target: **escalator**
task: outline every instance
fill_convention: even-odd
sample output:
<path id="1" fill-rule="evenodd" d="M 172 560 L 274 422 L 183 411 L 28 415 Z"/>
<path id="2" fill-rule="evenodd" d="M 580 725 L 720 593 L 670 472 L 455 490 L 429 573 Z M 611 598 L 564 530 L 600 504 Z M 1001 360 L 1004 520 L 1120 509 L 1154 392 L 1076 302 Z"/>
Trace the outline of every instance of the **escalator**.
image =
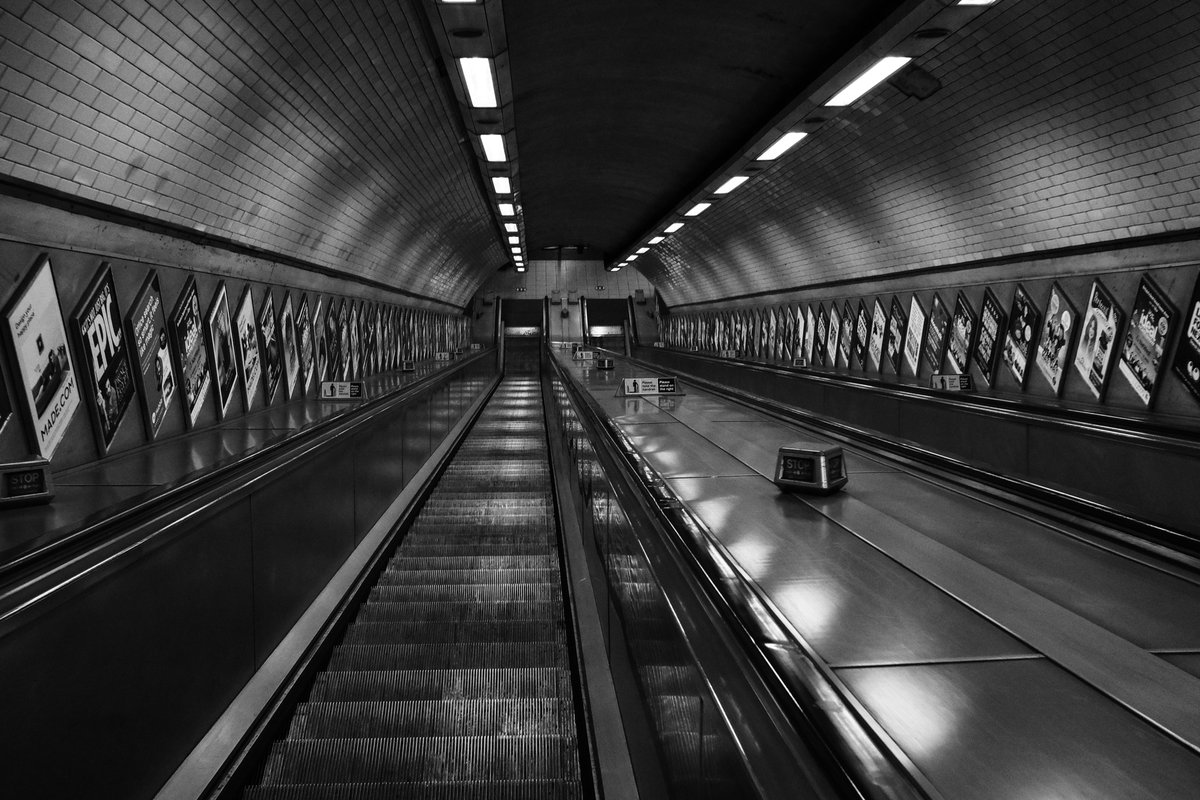
<path id="1" fill-rule="evenodd" d="M 536 374 L 506 377 L 438 482 L 304 702 L 297 707 L 285 738 L 274 743 L 257 785 L 245 789 L 245 800 L 376 800 L 414 797 L 461 800 L 547 798 L 567 800 L 586 796 L 587 765 L 581 763 L 576 685 L 565 605 L 539 380 Z"/>

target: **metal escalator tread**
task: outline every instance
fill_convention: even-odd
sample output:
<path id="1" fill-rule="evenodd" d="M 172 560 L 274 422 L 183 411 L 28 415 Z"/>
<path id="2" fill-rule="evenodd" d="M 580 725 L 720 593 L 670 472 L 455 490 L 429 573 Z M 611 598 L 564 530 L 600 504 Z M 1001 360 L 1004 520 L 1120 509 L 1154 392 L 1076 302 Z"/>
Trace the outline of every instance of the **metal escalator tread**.
<path id="1" fill-rule="evenodd" d="M 576 800 L 581 794 L 576 715 L 549 473 L 537 378 L 506 378 L 444 473 L 314 684 L 306 701 L 297 707 L 285 738 L 275 741 L 258 785 L 245 789 L 245 800 L 392 800 L 396 798 L 532 800 Z"/>

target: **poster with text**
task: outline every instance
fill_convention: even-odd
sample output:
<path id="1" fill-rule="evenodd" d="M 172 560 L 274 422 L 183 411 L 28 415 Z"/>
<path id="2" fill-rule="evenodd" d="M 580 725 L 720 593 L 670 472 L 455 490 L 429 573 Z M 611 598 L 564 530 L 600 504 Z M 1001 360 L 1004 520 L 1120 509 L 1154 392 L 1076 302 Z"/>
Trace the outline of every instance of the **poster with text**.
<path id="1" fill-rule="evenodd" d="M 811 305 L 806 308 L 806 321 L 804 333 L 804 354 L 805 362 L 809 365 L 813 364 L 813 354 L 816 332 L 816 316 Z"/>
<path id="2" fill-rule="evenodd" d="M 833 369 L 838 366 L 838 352 L 841 324 L 841 316 L 835 301 L 831 306 L 829 312 L 826 347 L 826 364 Z"/>
<path id="3" fill-rule="evenodd" d="M 1175 309 L 1150 277 L 1143 277 L 1131 311 L 1125 339 L 1120 355 L 1119 369 L 1144 404 L 1149 406 L 1153 401 L 1163 361 L 1172 337 L 1175 317 Z"/>
<path id="4" fill-rule="evenodd" d="M 253 307 L 251 287 L 247 285 L 242 293 L 234 320 L 235 330 L 235 343 L 240 371 L 244 408 L 248 411 L 253 407 L 253 400 L 257 393 L 262 375 L 262 363 L 260 351 L 258 330 Z"/>
<path id="5" fill-rule="evenodd" d="M 904 359 L 913 376 L 919 376 L 920 361 L 924 339 L 926 324 L 926 312 L 915 293 L 910 302 L 909 316 L 904 347 Z"/>
<path id="6" fill-rule="evenodd" d="M 1184 332 L 1176 353 L 1173 367 L 1175 372 L 1194 399 L 1200 402 L 1200 273 L 1198 275 L 1191 299 L 1185 308 L 1184 325 Z"/>
<path id="7" fill-rule="evenodd" d="M 963 292 L 958 292 L 947 348 L 947 356 L 950 367 L 957 374 L 965 374 L 969 368 L 969 364 L 977 334 L 978 321 L 970 302 Z"/>
<path id="8" fill-rule="evenodd" d="M 851 349 L 853 340 L 854 324 L 854 317 L 853 310 L 849 301 L 844 302 L 841 324 L 841 333 L 839 339 L 839 348 L 841 361 L 847 367 L 851 367 Z"/>
<path id="9" fill-rule="evenodd" d="M 148 438 L 153 441 L 168 413 L 177 388 L 173 354 L 170 347 L 164 307 L 157 274 L 151 272 L 136 297 L 126 322 L 126 329 L 138 362 L 137 374 L 140 382 L 143 418 Z"/>
<path id="10" fill-rule="evenodd" d="M 881 372 L 883 367 L 883 348 L 886 336 L 887 323 L 885 310 L 880 300 L 876 297 L 874 305 L 869 345 L 869 354 L 874 369 Z"/>
<path id="11" fill-rule="evenodd" d="M 66 428 L 79 406 L 79 387 L 69 352 L 66 333 L 49 258 L 44 254 L 26 277 L 15 297 L 7 306 L 5 313 L 9 338 L 17 364 L 24 412 L 31 427 L 32 437 L 40 454 L 49 459 L 61 441 Z"/>
<path id="12" fill-rule="evenodd" d="M 299 376 L 299 352 L 297 346 L 294 310 L 290 294 L 286 291 L 280 308 L 279 325 L 279 334 L 281 347 L 283 355 L 285 382 L 285 398 L 291 398 L 296 392 Z"/>
<path id="13" fill-rule="evenodd" d="M 119 426 L 132 402 L 135 391 L 128 336 L 122 324 L 113 276 L 110 267 L 105 262 L 85 293 L 72 318 L 82 357 L 85 391 L 91 398 L 90 409 L 99 452 L 102 456 L 107 453 Z"/>
<path id="14" fill-rule="evenodd" d="M 1107 383 L 1118 334 L 1124 313 L 1117 307 L 1114 299 L 1099 279 L 1093 281 L 1088 303 L 1083 312 L 1080 337 L 1075 353 L 1074 365 L 1077 371 L 1084 379 L 1090 391 L 1097 400 L 1102 399 Z"/>
<path id="15" fill-rule="evenodd" d="M 826 364 L 826 354 L 828 349 L 829 329 L 829 322 L 828 315 L 822 303 L 818 305 L 816 324 L 816 340 L 814 344 L 814 358 L 816 362 L 823 366 Z"/>
<path id="16" fill-rule="evenodd" d="M 270 405 L 274 398 L 282 377 L 283 369 L 283 356 L 271 291 L 268 289 L 260 306 L 258 317 L 260 340 L 260 350 L 263 366 L 264 390 L 265 404 Z"/>
<path id="17" fill-rule="evenodd" d="M 295 322 L 300 371 L 301 396 L 306 396 L 312 383 L 314 364 L 313 329 L 311 323 L 308 295 L 303 295 L 298 306 Z"/>
<path id="18" fill-rule="evenodd" d="M 1061 393 L 1062 381 L 1072 340 L 1077 326 L 1077 315 L 1075 309 L 1057 282 L 1052 285 L 1044 316 L 1039 342 L 1035 352 L 1035 362 L 1040 372 L 1056 395 Z"/>
<path id="19" fill-rule="evenodd" d="M 348 322 L 350 335 L 349 348 L 349 371 L 348 378 L 353 379 L 359 379 L 362 374 L 362 344 L 360 330 L 360 304 L 356 301 L 352 301 L 349 312 L 349 318 Z"/>
<path id="20" fill-rule="evenodd" d="M 1018 285 L 1015 291 L 1002 349 L 1002 359 L 1019 386 L 1024 389 L 1029 358 L 1033 351 L 1037 336 L 1040 331 L 1041 315 L 1033 300 L 1022 286 Z"/>
<path id="21" fill-rule="evenodd" d="M 313 313 L 313 320 L 312 329 L 315 378 L 317 383 L 327 380 L 329 365 L 329 359 L 328 342 L 326 334 L 326 325 L 323 313 L 323 299 L 318 295 Z"/>
<path id="22" fill-rule="evenodd" d="M 324 380 L 341 380 L 341 335 L 338 323 L 337 300 L 331 297 L 328 305 L 326 321 L 326 347 L 328 355 L 328 370 Z"/>
<path id="23" fill-rule="evenodd" d="M 991 290 L 987 288 L 980 311 L 979 332 L 975 350 L 975 362 L 980 371 L 985 382 L 991 385 L 994 379 L 994 371 L 998 358 L 1001 341 L 1005 326 L 1005 315 L 998 299 Z"/>
<path id="24" fill-rule="evenodd" d="M 212 362 L 212 368 L 219 418 L 224 418 L 228 412 L 229 405 L 236 390 L 238 372 L 233 333 L 225 284 L 221 281 L 208 311 L 206 331 Z"/>
<path id="25" fill-rule="evenodd" d="M 197 287 L 193 278 L 189 276 L 173 310 L 170 326 L 182 388 L 185 417 L 190 427 L 195 425 L 208 394 L 211 377 L 205 343 L 204 324 Z"/>
<path id="26" fill-rule="evenodd" d="M 865 371 L 867 352 L 870 335 L 870 314 L 864 301 L 860 299 L 859 303 L 852 352 L 854 361 L 860 371 Z"/>
<path id="27" fill-rule="evenodd" d="M 924 356 L 934 374 L 941 371 L 946 345 L 947 335 L 951 321 L 949 309 L 941 300 L 940 296 L 936 292 L 933 297 L 924 347 Z"/>
<path id="28" fill-rule="evenodd" d="M 352 370 L 351 357 L 350 305 L 344 299 L 340 305 L 337 320 L 339 343 L 339 374 L 341 379 L 346 379 Z"/>
<path id="29" fill-rule="evenodd" d="M 888 325 L 884 347 L 886 359 L 897 376 L 901 375 L 902 350 L 904 345 L 907 319 L 903 307 L 897 297 L 893 296 L 891 303 L 891 310 L 888 320 Z"/>

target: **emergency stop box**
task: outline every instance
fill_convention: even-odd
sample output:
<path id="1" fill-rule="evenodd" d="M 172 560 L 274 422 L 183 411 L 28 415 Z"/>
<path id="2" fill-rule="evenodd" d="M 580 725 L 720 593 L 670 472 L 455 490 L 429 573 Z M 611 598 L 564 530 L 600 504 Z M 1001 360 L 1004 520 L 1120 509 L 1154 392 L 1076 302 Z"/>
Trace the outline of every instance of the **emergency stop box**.
<path id="1" fill-rule="evenodd" d="M 843 450 L 840 446 L 803 442 L 795 442 L 779 447 L 774 479 L 775 484 L 785 489 L 822 494 L 831 494 L 840 490 L 848 481 Z"/>

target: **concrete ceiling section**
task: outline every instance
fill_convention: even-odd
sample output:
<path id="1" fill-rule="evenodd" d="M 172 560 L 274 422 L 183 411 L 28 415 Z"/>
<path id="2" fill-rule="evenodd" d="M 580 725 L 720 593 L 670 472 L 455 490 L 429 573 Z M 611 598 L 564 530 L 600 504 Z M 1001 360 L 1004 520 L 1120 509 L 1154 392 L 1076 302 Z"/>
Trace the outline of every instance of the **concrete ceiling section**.
<path id="1" fill-rule="evenodd" d="M 897 275 L 909 271 L 1195 229 L 1200 222 L 1200 63 L 1194 55 L 1200 36 L 1200 7 L 1192 0 L 1154 0 L 1150 2 L 1001 0 L 914 61 L 943 85 L 935 94 L 921 101 L 886 83 L 821 125 L 800 145 L 645 255 L 636 264 L 671 304 L 706 303 L 755 294 L 779 297 L 808 287 Z"/>
<path id="2" fill-rule="evenodd" d="M 266 0 L 84 1 L 4 3 L 0 52 L 0 174 L 76 197 L 381 283 L 423 297 L 460 305 L 505 258 L 439 57 L 430 44 L 424 12 L 416 0 L 361 0 L 274 2 Z"/>
<path id="3" fill-rule="evenodd" d="M 515 130 L 521 153 L 522 202 L 530 256 L 547 247 L 586 245 L 590 256 L 613 259 L 737 151 L 800 92 L 902 3 L 895 0 L 654 0 L 565 3 L 560 0 L 506 0 L 504 8 L 515 109 Z"/>

